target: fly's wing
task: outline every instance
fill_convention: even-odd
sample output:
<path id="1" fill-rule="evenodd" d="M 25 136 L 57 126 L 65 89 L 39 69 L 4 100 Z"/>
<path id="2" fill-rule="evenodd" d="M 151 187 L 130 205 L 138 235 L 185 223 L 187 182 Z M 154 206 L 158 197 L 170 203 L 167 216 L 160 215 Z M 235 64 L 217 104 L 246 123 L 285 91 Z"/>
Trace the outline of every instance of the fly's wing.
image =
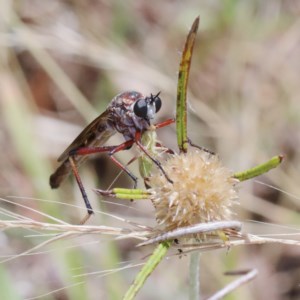
<path id="1" fill-rule="evenodd" d="M 91 146 L 91 145 L 95 139 L 99 139 L 103 138 L 107 135 L 109 135 L 107 139 L 102 143 L 99 143 L 98 146 L 103 144 L 110 136 L 114 134 L 115 133 L 110 134 L 107 124 L 107 122 L 109 117 L 109 113 L 107 110 L 104 112 L 99 116 L 95 119 L 87 126 L 84 129 L 75 139 L 61 155 L 59 156 L 58 161 L 59 162 L 63 161 L 69 157 L 69 153 L 74 150 L 76 150 L 83 147 L 87 147 Z"/>
<path id="2" fill-rule="evenodd" d="M 80 148 L 85 147 L 95 147 L 103 145 L 111 136 L 115 134 L 115 129 L 109 126 L 108 122 L 110 114 L 109 110 L 107 110 L 98 117 L 87 126 L 77 137 L 66 150 L 62 153 L 58 159 L 58 161 L 62 163 L 54 173 L 50 177 L 50 186 L 53 188 L 58 188 L 63 180 L 69 175 L 72 170 L 69 160 L 69 153 Z M 87 159 L 87 156 L 77 156 L 75 155 L 74 159 L 77 166 Z"/>

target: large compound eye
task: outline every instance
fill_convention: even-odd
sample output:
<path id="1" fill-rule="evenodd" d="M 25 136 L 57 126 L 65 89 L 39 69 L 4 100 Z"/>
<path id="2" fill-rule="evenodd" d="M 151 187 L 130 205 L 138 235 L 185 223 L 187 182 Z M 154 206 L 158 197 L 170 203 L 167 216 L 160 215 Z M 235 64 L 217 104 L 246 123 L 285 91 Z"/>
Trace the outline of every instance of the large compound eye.
<path id="1" fill-rule="evenodd" d="M 162 101 L 161 101 L 160 97 L 157 96 L 155 99 L 156 114 L 158 111 L 159 111 L 162 105 Z"/>
<path id="2" fill-rule="evenodd" d="M 136 116 L 146 119 L 148 116 L 148 104 L 146 100 L 142 98 L 142 99 L 137 100 L 137 101 L 134 105 L 134 106 L 133 110 Z"/>

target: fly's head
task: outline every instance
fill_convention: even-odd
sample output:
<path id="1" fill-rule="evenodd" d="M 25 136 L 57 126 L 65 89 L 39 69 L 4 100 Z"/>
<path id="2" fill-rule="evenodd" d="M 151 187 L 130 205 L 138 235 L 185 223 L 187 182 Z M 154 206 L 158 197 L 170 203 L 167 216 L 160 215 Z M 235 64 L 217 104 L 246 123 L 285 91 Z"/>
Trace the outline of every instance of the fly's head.
<path id="1" fill-rule="evenodd" d="M 158 94 L 154 95 L 151 94 L 150 97 L 146 97 L 138 99 L 135 103 L 133 107 L 133 111 L 136 116 L 141 118 L 145 120 L 150 124 L 150 120 L 154 118 L 155 114 L 160 110 L 162 103 L 160 96 L 159 98 L 160 93 L 160 91 Z"/>
<path id="2" fill-rule="evenodd" d="M 128 91 L 120 94 L 115 97 L 112 101 L 108 108 L 109 114 L 109 118 L 110 126 L 120 133 L 124 135 L 126 139 L 130 139 L 134 138 L 137 131 L 143 132 L 149 129 L 151 122 L 155 115 L 161 108 L 162 102 L 159 96 L 160 93 L 146 97 L 139 92 L 135 91 Z"/>

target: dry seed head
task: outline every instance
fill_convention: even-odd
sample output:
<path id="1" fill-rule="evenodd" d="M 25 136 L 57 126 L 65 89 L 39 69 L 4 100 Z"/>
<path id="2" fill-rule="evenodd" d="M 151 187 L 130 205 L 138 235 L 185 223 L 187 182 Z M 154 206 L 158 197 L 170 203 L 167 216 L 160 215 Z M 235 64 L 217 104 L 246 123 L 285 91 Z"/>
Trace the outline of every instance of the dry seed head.
<path id="1" fill-rule="evenodd" d="M 235 202 L 238 197 L 235 187 L 238 180 L 233 178 L 231 172 L 222 165 L 218 157 L 192 147 L 189 152 L 171 156 L 161 165 L 174 183 L 169 183 L 164 176 L 157 172 L 149 178 L 149 182 L 152 194 L 151 198 L 155 207 L 157 223 L 165 230 L 171 230 L 204 222 L 230 220 L 232 215 L 231 207 Z M 199 238 L 204 237 L 200 234 Z"/>

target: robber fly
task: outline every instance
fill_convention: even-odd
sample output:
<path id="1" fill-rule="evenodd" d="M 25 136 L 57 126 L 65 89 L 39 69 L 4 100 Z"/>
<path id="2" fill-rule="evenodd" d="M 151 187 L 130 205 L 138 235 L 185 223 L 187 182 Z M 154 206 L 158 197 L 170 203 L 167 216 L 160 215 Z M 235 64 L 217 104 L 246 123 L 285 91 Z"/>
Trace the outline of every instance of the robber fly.
<path id="1" fill-rule="evenodd" d="M 112 100 L 105 111 L 87 126 L 61 155 L 57 161 L 62 163 L 50 177 L 50 184 L 51 188 L 58 188 L 65 178 L 72 172 L 73 172 L 80 190 L 87 209 L 87 214 L 81 223 L 85 223 L 94 212 L 89 201 L 78 172 L 78 166 L 86 160 L 88 154 L 107 152 L 111 160 L 120 168 L 127 173 L 134 182 L 134 188 L 137 184 L 137 178 L 123 165 L 113 156 L 117 152 L 131 148 L 133 144 L 137 145 L 161 171 L 169 182 L 173 183 L 161 166 L 160 162 L 151 155 L 141 142 L 142 134 L 150 128 L 151 122 L 155 115 L 161 108 L 162 102 L 159 96 L 160 93 L 146 97 L 140 93 L 135 91 L 129 91 L 116 95 Z M 117 132 L 123 135 L 125 142 L 115 146 L 104 146 L 107 140 Z M 174 122 L 174 119 L 169 119 L 159 124 L 153 126 L 160 128 L 168 125 Z"/>

